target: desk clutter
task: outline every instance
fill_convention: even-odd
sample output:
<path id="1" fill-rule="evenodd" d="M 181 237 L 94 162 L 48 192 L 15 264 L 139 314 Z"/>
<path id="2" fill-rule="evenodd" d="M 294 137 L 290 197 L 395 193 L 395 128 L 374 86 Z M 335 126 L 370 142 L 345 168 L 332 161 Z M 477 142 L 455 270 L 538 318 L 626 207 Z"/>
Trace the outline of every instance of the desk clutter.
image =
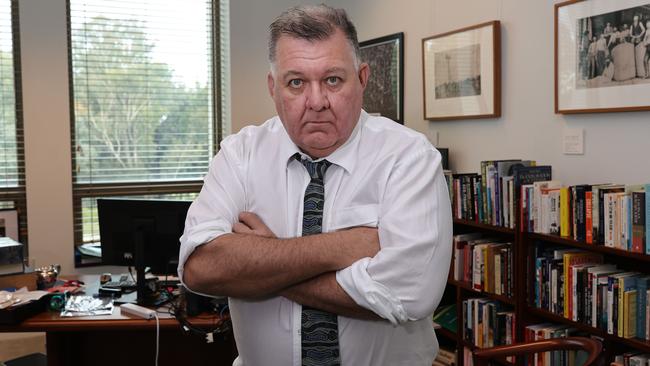
<path id="1" fill-rule="evenodd" d="M 103 319 L 119 319 L 134 318 L 124 311 L 115 311 L 120 305 L 137 303 L 136 278 L 129 273 L 114 275 L 106 272 L 100 276 L 80 276 L 84 280 L 59 278 L 60 268 L 55 265 L 37 269 L 35 272 L 0 276 L 0 325 L 11 325 L 18 324 L 31 317 L 45 312 L 54 313 L 53 319 L 65 320 L 74 317 L 79 317 L 91 320 L 99 316 Z M 183 332 L 196 335 L 208 342 L 213 342 L 216 336 L 227 335 L 231 330 L 227 309 L 226 299 L 214 299 L 194 294 L 181 287 L 177 278 L 147 276 L 145 279 L 147 290 L 151 295 L 148 299 L 155 299 L 164 303 L 154 303 L 149 306 L 162 319 L 175 319 Z M 198 315 L 213 314 L 216 320 L 210 327 L 193 325 L 192 318 Z"/>

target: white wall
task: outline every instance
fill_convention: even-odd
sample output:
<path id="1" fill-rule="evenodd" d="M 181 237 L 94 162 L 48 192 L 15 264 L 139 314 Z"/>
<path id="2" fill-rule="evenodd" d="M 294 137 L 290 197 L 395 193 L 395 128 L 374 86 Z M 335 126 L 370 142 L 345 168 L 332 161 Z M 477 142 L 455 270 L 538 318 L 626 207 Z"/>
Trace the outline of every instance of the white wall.
<path id="1" fill-rule="evenodd" d="M 30 259 L 38 266 L 57 263 L 61 264 L 64 272 L 69 273 L 74 269 L 73 246 L 73 215 L 72 210 L 70 128 L 66 22 L 66 0 L 21 0 L 19 4 L 24 117 L 28 228 Z"/>
<path id="2" fill-rule="evenodd" d="M 407 1 L 385 0 L 329 0 L 327 4 L 345 8 L 356 25 L 361 41 L 401 31 L 405 33 L 405 125 L 424 133 L 439 132 L 439 146 L 450 148 L 452 168 L 458 172 L 477 172 L 481 160 L 517 157 L 536 160 L 554 166 L 554 176 L 567 184 L 613 181 L 624 183 L 650 182 L 650 165 L 644 148 L 650 136 L 650 112 L 639 112 L 569 116 L 555 115 L 553 109 L 553 1 L 491 0 L 413 0 Z M 421 39 L 436 34 L 495 19 L 502 22 L 502 117 L 497 119 L 430 122 L 423 119 L 422 92 Z M 233 133 L 248 124 L 262 122 L 275 112 L 266 91 L 265 76 L 268 69 L 266 61 L 266 26 L 285 8 L 295 2 L 239 0 L 232 3 L 232 82 L 233 88 L 232 109 Z M 563 155 L 560 149 L 563 128 L 585 128 L 585 154 L 578 156 Z"/>

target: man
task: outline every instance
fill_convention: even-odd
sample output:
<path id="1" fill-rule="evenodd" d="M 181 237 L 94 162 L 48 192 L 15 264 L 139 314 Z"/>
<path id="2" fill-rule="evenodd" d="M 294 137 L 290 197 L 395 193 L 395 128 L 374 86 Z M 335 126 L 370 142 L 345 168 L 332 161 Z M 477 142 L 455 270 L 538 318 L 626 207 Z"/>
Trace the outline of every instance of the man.
<path id="1" fill-rule="evenodd" d="M 317 365 L 430 365 L 438 347 L 430 318 L 444 291 L 451 255 L 451 209 L 441 166 L 441 156 L 422 135 L 384 118 L 372 117 L 360 109 L 370 71 L 367 64 L 360 62 L 356 30 L 343 11 L 322 5 L 291 8 L 276 19 L 270 27 L 268 87 L 278 114 L 260 126 L 250 126 L 225 139 L 206 176 L 203 189 L 188 212 L 179 261 L 179 274 L 187 288 L 204 294 L 228 296 L 239 356 L 234 365 L 256 366 Z"/>
<path id="2" fill-rule="evenodd" d="M 605 39 L 605 35 L 601 33 L 601 34 L 597 36 L 598 39 L 596 43 L 596 76 L 602 75 L 605 69 L 606 65 L 606 61 L 609 54 L 609 51 L 607 47 L 607 43 Z"/>

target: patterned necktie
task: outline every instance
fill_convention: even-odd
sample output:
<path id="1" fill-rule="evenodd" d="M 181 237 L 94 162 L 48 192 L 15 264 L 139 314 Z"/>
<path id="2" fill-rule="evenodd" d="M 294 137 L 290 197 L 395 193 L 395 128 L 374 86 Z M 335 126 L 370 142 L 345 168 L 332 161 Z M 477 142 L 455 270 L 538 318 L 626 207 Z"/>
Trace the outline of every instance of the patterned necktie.
<path id="1" fill-rule="evenodd" d="M 301 319 L 301 332 L 302 366 L 337 366 L 341 364 L 338 337 L 338 328 L 337 315 L 303 305 Z M 302 236 L 318 234 L 322 233 L 322 223 L 324 200 L 324 179 L 325 173 L 331 163 L 325 160 L 318 162 L 313 162 L 306 160 L 301 160 L 299 155 L 295 157 L 302 162 L 311 178 L 310 182 L 306 189 L 304 199 L 303 221 Z"/>

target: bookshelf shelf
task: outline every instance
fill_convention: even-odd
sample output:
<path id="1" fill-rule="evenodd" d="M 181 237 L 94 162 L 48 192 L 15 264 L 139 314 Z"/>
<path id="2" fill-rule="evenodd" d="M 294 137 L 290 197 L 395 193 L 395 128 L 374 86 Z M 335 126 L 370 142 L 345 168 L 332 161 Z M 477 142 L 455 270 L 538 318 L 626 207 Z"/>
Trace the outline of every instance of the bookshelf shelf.
<path id="1" fill-rule="evenodd" d="M 524 233 L 523 235 L 530 240 L 536 240 L 578 248 L 588 251 L 601 253 L 605 255 L 628 258 L 635 261 L 650 262 L 650 255 L 646 255 L 641 253 L 637 253 L 609 247 L 599 244 L 589 244 L 582 242 L 576 241 L 570 238 L 536 233 Z"/>
<path id="2" fill-rule="evenodd" d="M 530 314 L 546 320 L 569 325 L 581 331 L 596 335 L 606 340 L 627 345 L 628 346 L 641 350 L 645 352 L 650 352 L 650 341 L 643 340 L 636 338 L 624 338 L 609 334 L 601 329 L 593 327 L 589 325 L 571 320 L 545 310 L 528 306 L 527 310 Z"/>
<path id="3" fill-rule="evenodd" d="M 452 279 L 448 280 L 449 284 L 456 286 L 466 292 L 470 293 L 474 296 L 478 296 L 485 297 L 505 303 L 510 305 L 515 306 L 515 301 L 509 297 L 492 293 L 481 291 L 476 290 L 472 288 L 470 284 L 461 281 L 457 281 Z"/>
<path id="4" fill-rule="evenodd" d="M 460 225 L 473 228 L 478 229 L 485 231 L 495 232 L 507 234 L 513 234 L 515 233 L 514 229 L 504 227 L 489 225 L 467 220 L 459 219 L 455 218 L 453 221 L 455 225 Z"/>

